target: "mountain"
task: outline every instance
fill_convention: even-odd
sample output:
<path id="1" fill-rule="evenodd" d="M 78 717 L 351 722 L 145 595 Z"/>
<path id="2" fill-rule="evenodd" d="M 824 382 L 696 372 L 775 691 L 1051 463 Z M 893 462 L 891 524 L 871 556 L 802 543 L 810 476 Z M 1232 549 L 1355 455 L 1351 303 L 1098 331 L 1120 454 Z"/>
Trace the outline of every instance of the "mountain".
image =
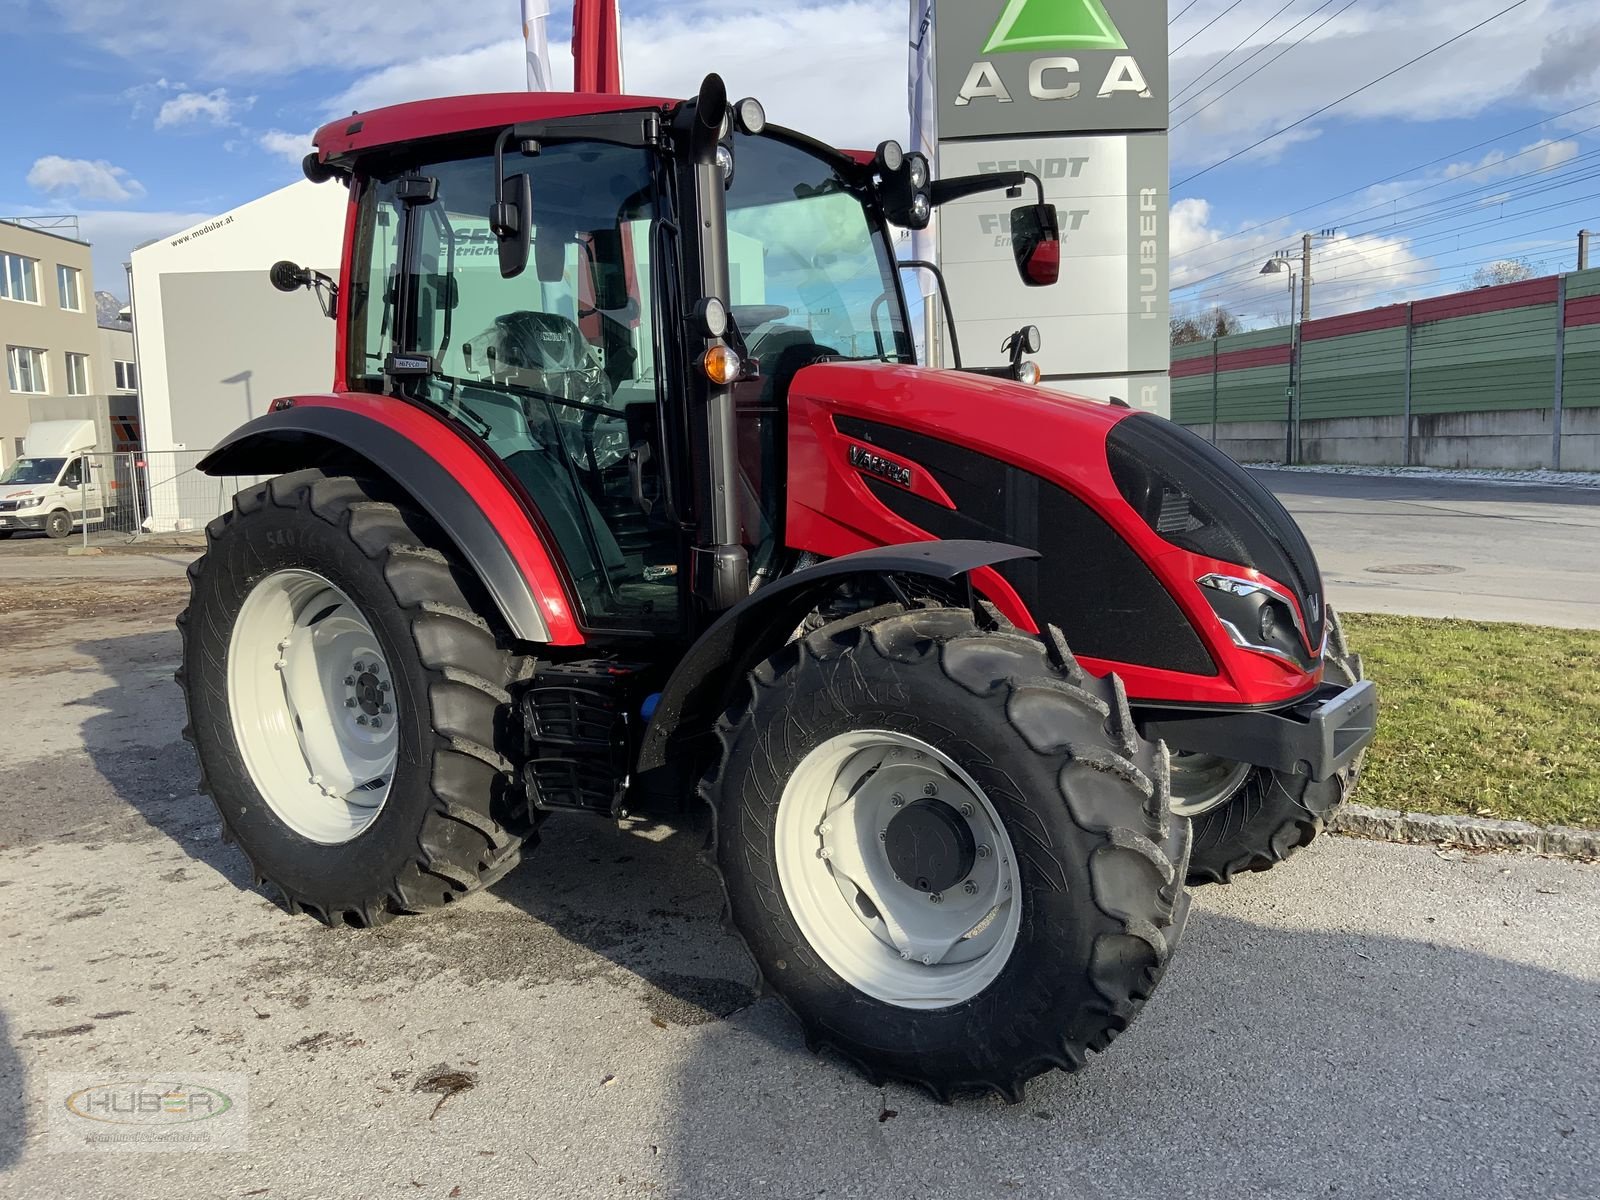
<path id="1" fill-rule="evenodd" d="M 100 290 L 94 293 L 98 326 L 112 328 L 131 329 L 131 322 L 120 318 L 120 314 L 127 304 L 118 297 L 107 291 Z"/>

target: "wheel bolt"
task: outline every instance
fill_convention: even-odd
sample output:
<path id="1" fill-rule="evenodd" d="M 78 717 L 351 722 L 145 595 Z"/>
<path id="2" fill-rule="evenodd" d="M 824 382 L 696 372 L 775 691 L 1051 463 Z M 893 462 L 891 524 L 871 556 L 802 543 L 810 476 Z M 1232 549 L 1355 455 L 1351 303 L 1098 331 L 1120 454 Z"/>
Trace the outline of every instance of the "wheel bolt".
<path id="1" fill-rule="evenodd" d="M 374 728 L 378 728 L 382 726 L 381 718 L 374 716 L 371 720 L 371 726 Z"/>
<path id="2" fill-rule="evenodd" d="M 347 699 L 345 703 L 347 707 L 355 707 L 357 704 L 357 700 L 352 697 Z"/>
<path id="3" fill-rule="evenodd" d="M 279 659 L 274 664 L 274 669 L 281 672 L 285 670 L 287 666 L 286 660 Z"/>
<path id="4" fill-rule="evenodd" d="M 931 954 L 924 954 L 921 958 L 921 962 L 925 965 L 932 965 L 932 958 Z"/>
<path id="5" fill-rule="evenodd" d="M 354 676 L 346 676 L 343 683 L 347 686 L 355 686 L 356 681 Z"/>
<path id="6" fill-rule="evenodd" d="M 359 661 L 353 663 L 353 670 L 358 674 L 364 672 L 365 668 L 364 664 Z"/>
<path id="7" fill-rule="evenodd" d="M 901 950 L 900 954 L 901 960 L 910 960 L 912 956 L 909 951 Z"/>
<path id="8" fill-rule="evenodd" d="M 975 895 L 978 891 L 978 885 L 973 880 L 967 880 L 963 889 L 967 895 Z"/>
<path id="9" fill-rule="evenodd" d="M 903 807 L 904 803 L 904 798 L 900 793 L 896 793 L 891 796 L 890 802 L 892 807 L 897 808 Z"/>
<path id="10" fill-rule="evenodd" d="M 817 855 L 818 858 L 824 860 L 831 858 L 831 850 L 826 847 L 818 848 Z"/>
<path id="11" fill-rule="evenodd" d="M 886 830 L 880 830 L 878 834 L 878 840 L 881 842 L 886 842 L 887 832 Z"/>
<path id="12" fill-rule="evenodd" d="M 368 726 L 368 721 L 367 716 L 363 715 L 357 718 L 359 726 Z"/>
<path id="13" fill-rule="evenodd" d="M 385 703 L 381 707 L 381 711 L 386 714 L 392 713 L 393 709 L 392 704 Z"/>
<path id="14" fill-rule="evenodd" d="M 970 818 L 975 814 L 975 809 L 973 805 L 969 803 L 963 803 L 960 807 L 960 812 L 965 817 Z"/>
<path id="15" fill-rule="evenodd" d="M 818 826 L 816 832 L 817 836 L 828 836 L 832 831 L 832 827 L 830 823 L 825 822 Z"/>
<path id="16" fill-rule="evenodd" d="M 942 893 L 934 892 L 929 895 L 930 901 L 934 904 L 943 904 L 943 898 Z"/>
<path id="17" fill-rule="evenodd" d="M 379 685 L 380 691 L 387 692 L 391 690 L 391 684 L 387 681 L 381 681 Z"/>
<path id="18" fill-rule="evenodd" d="M 925 795 L 932 796 L 937 794 L 937 783 L 930 782 L 924 785 L 923 791 Z"/>
<path id="19" fill-rule="evenodd" d="M 987 844 L 982 844 L 977 847 L 977 856 L 981 859 L 986 859 L 990 856 L 992 852 L 990 848 Z"/>

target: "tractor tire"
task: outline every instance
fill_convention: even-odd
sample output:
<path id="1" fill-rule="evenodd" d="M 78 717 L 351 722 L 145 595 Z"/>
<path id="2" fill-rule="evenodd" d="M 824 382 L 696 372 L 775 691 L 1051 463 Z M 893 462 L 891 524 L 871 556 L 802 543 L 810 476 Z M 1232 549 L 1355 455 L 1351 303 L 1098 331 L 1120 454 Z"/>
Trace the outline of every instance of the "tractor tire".
<path id="1" fill-rule="evenodd" d="M 49 538 L 58 540 L 68 538 L 73 530 L 73 523 L 70 514 L 64 509 L 53 510 L 47 517 L 43 529 Z"/>
<path id="2" fill-rule="evenodd" d="M 1012 632 L 981 632 L 966 610 L 890 606 L 838 622 L 797 639 L 749 675 L 747 696 L 717 724 L 722 755 L 701 789 L 713 812 L 712 857 L 724 885 L 728 918 L 770 987 L 797 1017 L 812 1050 L 834 1050 L 877 1085 L 889 1079 L 919 1086 L 946 1103 L 956 1092 L 989 1091 L 1019 1103 L 1026 1080 L 1055 1066 L 1073 1072 L 1128 1027 L 1164 973 L 1188 910 L 1184 881 L 1191 830 L 1169 814 L 1165 750 L 1138 737 L 1119 681 L 1084 673 L 1053 629 L 1054 654 L 1037 638 Z"/>
<path id="3" fill-rule="evenodd" d="M 1312 781 L 1308 775 L 1277 772 L 1261 767 L 1251 768 L 1236 792 L 1224 804 L 1193 817 L 1194 845 L 1189 867 L 1189 884 L 1228 883 L 1239 873 L 1266 871 L 1312 843 L 1338 808 L 1349 799 L 1358 783 L 1365 752 L 1350 767 L 1321 782 Z M 1338 615 L 1330 608 L 1328 616 L 1330 629 L 1323 677 L 1330 682 L 1353 686 L 1365 679 L 1361 657 L 1349 650 Z M 1174 778 L 1181 776 L 1181 767 L 1174 765 Z"/>
<path id="4" fill-rule="evenodd" d="M 477 581 L 430 519 L 379 482 L 310 470 L 280 477 L 236 495 L 233 509 L 207 526 L 207 552 L 190 567 L 191 603 L 178 620 L 184 647 L 178 681 L 185 691 L 189 722 L 184 732 L 200 760 L 200 789 L 216 802 L 224 839 L 236 843 L 248 859 L 257 885 L 272 883 L 290 912 L 305 912 L 328 925 L 372 926 L 451 902 L 497 880 L 515 866 L 538 821 L 514 777 L 510 689 L 526 671 L 526 662 L 506 650 Z"/>

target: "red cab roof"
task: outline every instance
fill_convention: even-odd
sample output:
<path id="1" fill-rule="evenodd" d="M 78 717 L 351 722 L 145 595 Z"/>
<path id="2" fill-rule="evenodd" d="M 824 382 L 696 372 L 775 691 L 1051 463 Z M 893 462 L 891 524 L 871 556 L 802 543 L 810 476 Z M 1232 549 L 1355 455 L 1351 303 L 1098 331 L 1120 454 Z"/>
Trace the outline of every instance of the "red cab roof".
<path id="1" fill-rule="evenodd" d="M 458 96 L 418 101 L 376 109 L 330 122 L 317 131 L 313 139 L 322 160 L 344 157 L 373 147 L 519 123 L 636 109 L 668 109 L 679 102 L 667 98 L 588 93 L 552 92 L 514 92 Z"/>

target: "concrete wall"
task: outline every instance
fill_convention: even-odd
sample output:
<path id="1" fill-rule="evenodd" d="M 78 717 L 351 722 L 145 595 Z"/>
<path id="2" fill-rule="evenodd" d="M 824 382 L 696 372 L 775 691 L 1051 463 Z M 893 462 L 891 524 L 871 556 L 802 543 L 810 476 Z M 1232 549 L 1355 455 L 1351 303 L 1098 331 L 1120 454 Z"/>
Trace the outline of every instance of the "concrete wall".
<path id="1" fill-rule="evenodd" d="M 1551 465 L 1553 442 L 1550 410 L 1517 410 L 1500 412 L 1435 413 L 1412 417 L 1411 465 L 1441 468 L 1500 469 L 1545 469 Z M 1365 417 L 1302 421 L 1299 462 L 1316 464 L 1404 465 L 1403 417 Z M 1212 441 L 1240 462 L 1282 462 L 1285 454 L 1286 423 L 1281 422 L 1229 422 L 1188 425 L 1193 432 Z M 1561 468 L 1567 470 L 1600 472 L 1600 407 L 1579 407 L 1563 413 Z"/>

